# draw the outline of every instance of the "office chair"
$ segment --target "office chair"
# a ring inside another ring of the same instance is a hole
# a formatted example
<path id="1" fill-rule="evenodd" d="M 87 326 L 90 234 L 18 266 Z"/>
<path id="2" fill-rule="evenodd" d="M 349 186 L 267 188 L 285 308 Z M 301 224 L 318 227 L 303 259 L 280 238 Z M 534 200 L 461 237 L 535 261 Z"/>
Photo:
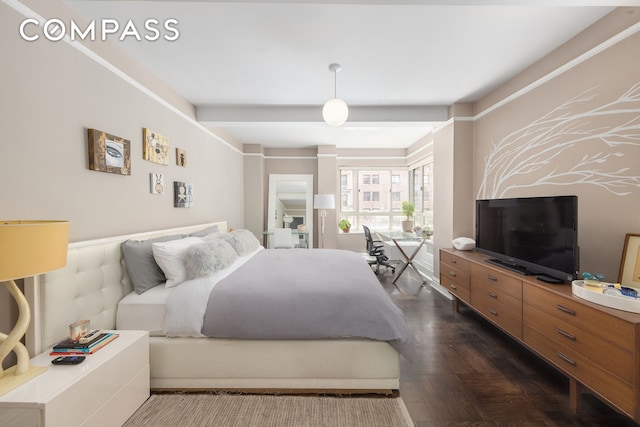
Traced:
<path id="1" fill-rule="evenodd" d="M 363 225 L 364 232 L 366 241 L 366 249 L 368 255 L 374 257 L 375 259 L 367 261 L 370 266 L 374 264 L 376 265 L 375 273 L 379 274 L 381 265 L 391 269 L 394 274 L 396 268 L 389 263 L 389 258 L 385 255 L 384 250 L 384 243 L 380 240 L 373 240 L 370 229 L 366 226 Z"/>

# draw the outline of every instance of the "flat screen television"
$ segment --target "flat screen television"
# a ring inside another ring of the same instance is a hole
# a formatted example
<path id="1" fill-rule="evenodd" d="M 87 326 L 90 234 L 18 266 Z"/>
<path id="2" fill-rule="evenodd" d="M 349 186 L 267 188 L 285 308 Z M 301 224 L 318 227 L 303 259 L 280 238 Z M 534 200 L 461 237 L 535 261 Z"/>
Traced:
<path id="1" fill-rule="evenodd" d="M 491 256 L 488 261 L 520 273 L 535 275 L 541 280 L 556 283 L 575 279 L 579 266 L 579 258 L 577 234 L 577 196 L 553 196 L 547 197 L 514 198 L 481 200 L 476 200 L 476 249 Z"/>

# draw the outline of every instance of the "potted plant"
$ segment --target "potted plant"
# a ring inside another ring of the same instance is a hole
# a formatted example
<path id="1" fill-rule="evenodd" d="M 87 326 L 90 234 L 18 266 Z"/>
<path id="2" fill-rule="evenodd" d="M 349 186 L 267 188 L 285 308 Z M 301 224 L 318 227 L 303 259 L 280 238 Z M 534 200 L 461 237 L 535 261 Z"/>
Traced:
<path id="1" fill-rule="evenodd" d="M 350 230 L 351 225 L 350 221 L 346 219 L 342 219 L 339 223 L 338 225 L 341 230 L 345 233 L 348 233 Z"/>
<path id="2" fill-rule="evenodd" d="M 412 219 L 415 211 L 415 203 L 408 201 L 402 201 L 402 210 L 405 215 L 407 219 L 404 221 L 402 221 L 402 227 L 403 231 L 407 232 L 411 232 L 413 228 L 414 223 Z"/>

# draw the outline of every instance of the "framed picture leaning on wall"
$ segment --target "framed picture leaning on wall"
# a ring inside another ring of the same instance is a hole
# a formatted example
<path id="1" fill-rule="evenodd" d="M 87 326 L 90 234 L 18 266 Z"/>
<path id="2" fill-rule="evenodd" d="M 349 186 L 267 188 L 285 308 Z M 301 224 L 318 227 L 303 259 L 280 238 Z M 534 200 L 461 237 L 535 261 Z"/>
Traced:
<path id="1" fill-rule="evenodd" d="M 640 288 L 640 234 L 633 234 L 627 233 L 625 239 L 618 281 L 622 285 L 636 288 Z"/>

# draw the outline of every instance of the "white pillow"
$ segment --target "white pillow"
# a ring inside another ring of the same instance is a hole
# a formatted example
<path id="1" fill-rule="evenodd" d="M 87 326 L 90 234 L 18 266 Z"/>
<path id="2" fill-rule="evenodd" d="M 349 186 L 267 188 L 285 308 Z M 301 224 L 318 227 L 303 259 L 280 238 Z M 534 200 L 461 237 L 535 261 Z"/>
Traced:
<path id="1" fill-rule="evenodd" d="M 187 237 L 183 239 L 165 242 L 153 243 L 152 248 L 154 258 L 164 273 L 167 280 L 165 286 L 169 288 L 174 287 L 181 283 L 187 279 L 187 272 L 183 256 L 186 250 L 192 246 L 198 244 L 203 243 L 203 239 L 196 237 Z"/>

